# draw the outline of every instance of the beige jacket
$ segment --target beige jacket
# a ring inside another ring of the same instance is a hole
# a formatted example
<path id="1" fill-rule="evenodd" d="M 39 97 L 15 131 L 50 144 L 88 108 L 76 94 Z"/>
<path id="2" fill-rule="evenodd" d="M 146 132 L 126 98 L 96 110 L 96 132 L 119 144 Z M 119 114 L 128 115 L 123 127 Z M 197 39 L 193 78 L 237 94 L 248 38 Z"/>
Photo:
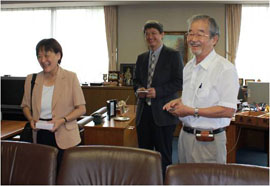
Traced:
<path id="1" fill-rule="evenodd" d="M 59 67 L 55 84 L 54 89 L 52 101 L 52 118 L 60 119 L 66 116 L 74 110 L 75 106 L 81 105 L 85 104 L 84 96 L 77 77 L 75 73 L 63 69 Z M 77 145 L 81 141 L 77 123 L 76 120 L 73 120 L 61 125 L 55 133 L 55 137 L 58 147 L 62 149 L 66 149 Z M 33 91 L 32 102 L 33 107 L 32 112 L 34 120 L 38 121 L 40 117 L 41 107 L 41 98 L 43 87 L 43 83 L 44 75 L 43 71 L 39 73 L 38 72 Z M 22 102 L 21 107 L 30 107 L 30 92 L 31 86 L 32 74 L 27 76 L 25 83 L 24 92 L 24 96 Z"/>

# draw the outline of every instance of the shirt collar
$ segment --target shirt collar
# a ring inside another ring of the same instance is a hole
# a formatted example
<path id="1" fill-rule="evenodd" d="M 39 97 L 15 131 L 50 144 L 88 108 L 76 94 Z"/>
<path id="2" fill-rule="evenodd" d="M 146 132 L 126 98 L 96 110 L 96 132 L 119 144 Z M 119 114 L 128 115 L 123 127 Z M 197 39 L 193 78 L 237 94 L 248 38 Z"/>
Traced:
<path id="1" fill-rule="evenodd" d="M 155 51 L 150 50 L 150 54 L 154 53 L 157 57 L 159 55 L 163 47 L 163 44 L 161 44 L 161 46 Z"/>
<path id="2" fill-rule="evenodd" d="M 216 53 L 214 49 L 198 64 L 199 65 L 204 69 L 207 70 L 208 68 L 211 64 L 213 60 L 212 60 L 216 55 Z M 193 58 L 193 64 L 195 68 L 197 66 L 196 63 L 196 57 Z"/>

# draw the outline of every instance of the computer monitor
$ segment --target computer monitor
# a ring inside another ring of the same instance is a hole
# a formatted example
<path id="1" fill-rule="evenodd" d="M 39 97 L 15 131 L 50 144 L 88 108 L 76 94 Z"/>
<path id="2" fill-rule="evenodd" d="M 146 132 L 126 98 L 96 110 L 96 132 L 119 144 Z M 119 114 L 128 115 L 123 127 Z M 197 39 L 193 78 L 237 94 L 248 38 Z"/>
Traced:
<path id="1" fill-rule="evenodd" d="M 248 103 L 251 104 L 256 103 L 256 104 L 260 103 L 264 103 L 269 104 L 269 83 L 267 82 L 249 82 L 248 85 L 247 89 L 248 93 Z"/>
<path id="2" fill-rule="evenodd" d="M 25 77 L 13 77 L 11 76 L 7 77 L 3 76 L 5 77 L 1 77 L 1 106 L 2 118 L 3 120 L 7 119 L 14 120 L 25 120 L 21 107 L 20 107 L 22 100 L 24 92 L 24 89 Z"/>

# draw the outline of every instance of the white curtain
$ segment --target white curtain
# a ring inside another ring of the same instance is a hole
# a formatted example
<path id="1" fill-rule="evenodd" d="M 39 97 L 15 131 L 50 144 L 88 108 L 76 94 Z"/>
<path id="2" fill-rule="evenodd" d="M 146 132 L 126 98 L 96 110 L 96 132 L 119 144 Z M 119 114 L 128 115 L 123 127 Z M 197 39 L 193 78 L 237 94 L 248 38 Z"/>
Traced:
<path id="1" fill-rule="evenodd" d="M 112 71 L 116 71 L 117 69 L 117 39 L 118 41 L 117 34 L 117 22 L 118 18 L 117 13 L 117 7 L 115 6 L 105 6 L 104 8 L 105 18 L 106 32 L 109 57 L 109 70 Z"/>
<path id="2" fill-rule="evenodd" d="M 260 80 L 266 82 L 270 82 L 269 69 L 268 67 L 270 62 L 269 57 L 269 47 L 270 39 L 269 35 L 270 31 L 270 12 L 269 7 L 265 6 L 260 6 L 242 5 L 242 16 L 240 37 L 238 50 L 235 64 L 238 71 L 239 78 Z"/>
<path id="3" fill-rule="evenodd" d="M 36 10 L 32 9 L 24 10 L 13 9 L 7 11 L 3 10 L 0 12 L 1 16 L 1 26 L 0 33 L 1 37 L 0 48 L 1 53 L 0 58 L 0 75 L 25 76 L 28 74 L 40 71 L 41 69 L 37 60 L 35 52 L 35 46 L 42 38 L 46 38 L 50 36 L 51 30 L 51 11 L 47 9 L 42 9 Z"/>
<path id="4" fill-rule="evenodd" d="M 231 63 L 235 64 L 235 60 L 237 52 L 239 41 L 240 32 L 241 24 L 241 19 L 242 5 L 240 4 L 229 4 L 225 6 L 226 8 L 226 24 L 227 38 L 227 42 L 226 57 Z"/>
<path id="5" fill-rule="evenodd" d="M 42 39 L 52 37 L 59 41 L 63 49 L 63 58 L 61 64 L 62 67 L 77 73 L 77 75 L 81 83 L 86 82 L 103 82 L 102 75 L 103 74 L 108 72 L 108 57 L 106 37 L 105 26 L 104 11 L 103 7 L 91 7 L 89 8 L 56 8 L 44 10 L 11 10 L 1 12 L 1 31 L 4 27 L 4 33 L 1 32 L 1 75 L 7 74 L 15 76 L 25 76 L 30 73 L 38 72 L 42 70 L 39 66 L 38 62 L 36 58 L 35 49 L 36 44 Z"/>

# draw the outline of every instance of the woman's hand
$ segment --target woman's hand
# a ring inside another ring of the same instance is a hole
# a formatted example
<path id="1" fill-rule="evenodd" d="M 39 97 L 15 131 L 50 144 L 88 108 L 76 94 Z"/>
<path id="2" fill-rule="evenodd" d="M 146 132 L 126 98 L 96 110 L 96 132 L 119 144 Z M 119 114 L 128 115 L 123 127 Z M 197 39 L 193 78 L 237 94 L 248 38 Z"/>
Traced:
<path id="1" fill-rule="evenodd" d="M 34 120 L 30 110 L 26 105 L 22 110 L 23 110 L 24 115 L 30 123 L 30 125 L 33 130 L 37 130 L 36 127 L 36 122 L 38 122 Z"/>
<path id="2" fill-rule="evenodd" d="M 57 131 L 57 130 L 61 125 L 65 123 L 65 121 L 62 117 L 62 119 L 54 119 L 48 122 L 54 124 L 53 129 L 50 131 L 53 132 Z"/>
<path id="3" fill-rule="evenodd" d="M 36 121 L 32 120 L 31 119 L 30 124 L 31 128 L 34 130 L 36 130 Z"/>
<path id="4" fill-rule="evenodd" d="M 71 121 L 75 120 L 82 115 L 85 114 L 86 110 L 86 108 L 84 104 L 83 105 L 79 105 L 75 107 L 75 108 L 72 112 L 65 116 L 66 120 L 70 122 Z M 66 122 L 64 118 L 58 119 L 53 118 L 51 121 L 48 121 L 54 125 L 52 130 L 50 131 L 53 132 L 54 132 L 58 130 L 58 128 Z"/>

